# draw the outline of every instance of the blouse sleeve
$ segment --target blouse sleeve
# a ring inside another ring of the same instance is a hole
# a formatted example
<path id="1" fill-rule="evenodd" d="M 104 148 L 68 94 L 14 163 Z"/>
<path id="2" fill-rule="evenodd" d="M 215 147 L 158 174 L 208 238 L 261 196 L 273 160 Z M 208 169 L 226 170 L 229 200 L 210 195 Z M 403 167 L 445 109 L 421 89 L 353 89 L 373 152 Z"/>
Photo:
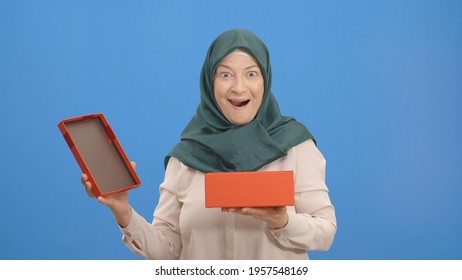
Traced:
<path id="1" fill-rule="evenodd" d="M 289 211 L 289 219 L 288 224 L 283 228 L 270 231 L 281 245 L 288 248 L 307 250 L 328 250 L 332 244 L 336 230 L 336 218 L 334 208 L 330 200 L 328 193 L 328 189 L 325 183 L 325 169 L 326 161 L 311 139 L 296 146 L 295 191 L 295 212 Z"/>
<path id="2" fill-rule="evenodd" d="M 132 208 L 132 217 L 128 226 L 124 228 L 121 228 L 123 235 L 122 239 L 129 249 L 135 253 L 148 259 L 178 259 L 180 254 L 182 245 L 179 229 L 179 218 L 181 207 L 182 206 L 176 195 L 176 186 L 181 177 L 181 173 L 184 169 L 179 161 L 174 158 L 170 158 L 166 171 L 164 181 L 160 186 L 160 193 L 159 202 L 154 213 L 154 219 L 151 225 Z"/>

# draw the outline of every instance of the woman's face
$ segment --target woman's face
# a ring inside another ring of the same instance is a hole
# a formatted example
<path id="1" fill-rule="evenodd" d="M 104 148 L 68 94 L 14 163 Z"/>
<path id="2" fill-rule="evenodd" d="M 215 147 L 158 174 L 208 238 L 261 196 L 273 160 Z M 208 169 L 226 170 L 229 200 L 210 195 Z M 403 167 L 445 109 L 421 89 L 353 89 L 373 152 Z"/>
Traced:
<path id="1" fill-rule="evenodd" d="M 222 60 L 217 68 L 214 79 L 214 95 L 217 103 L 224 116 L 232 123 L 236 125 L 243 125 L 248 123 L 254 119 L 261 104 L 264 92 L 264 80 L 257 62 L 252 56 L 242 51 L 238 50 L 233 52 Z"/>

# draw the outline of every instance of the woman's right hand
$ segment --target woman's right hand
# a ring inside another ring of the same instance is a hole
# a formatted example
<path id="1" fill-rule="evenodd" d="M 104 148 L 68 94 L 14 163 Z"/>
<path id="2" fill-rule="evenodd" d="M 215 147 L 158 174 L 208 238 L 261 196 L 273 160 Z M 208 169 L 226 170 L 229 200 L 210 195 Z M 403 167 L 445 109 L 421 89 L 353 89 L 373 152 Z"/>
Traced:
<path id="1" fill-rule="evenodd" d="M 81 181 L 84 186 L 88 196 L 97 199 L 101 203 L 109 207 L 112 211 L 116 220 L 121 227 L 126 227 L 129 223 L 131 219 L 131 207 L 128 201 L 128 191 L 119 192 L 103 197 L 102 196 L 96 197 L 94 193 L 92 192 L 91 187 L 91 182 L 88 181 L 88 177 L 86 174 L 82 174 Z M 137 163 L 131 162 L 132 166 L 135 168 Z"/>

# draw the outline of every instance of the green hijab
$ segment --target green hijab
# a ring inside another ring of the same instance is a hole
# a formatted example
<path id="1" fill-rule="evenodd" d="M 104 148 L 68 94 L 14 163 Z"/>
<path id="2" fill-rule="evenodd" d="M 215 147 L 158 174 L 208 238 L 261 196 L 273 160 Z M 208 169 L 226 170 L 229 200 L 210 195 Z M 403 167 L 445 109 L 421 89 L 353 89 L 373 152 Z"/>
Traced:
<path id="1" fill-rule="evenodd" d="M 216 38 L 209 48 L 201 73 L 200 82 L 201 100 L 194 116 L 181 134 L 181 140 L 167 156 L 164 161 L 166 167 L 170 157 L 174 157 L 186 165 L 202 172 L 254 171 L 269 163 L 286 155 L 288 149 L 308 139 L 314 139 L 306 127 L 291 117 L 282 116 L 277 103 L 271 91 L 271 70 L 269 54 L 266 46 L 256 35 L 249 31 L 233 29 L 225 32 Z M 221 60 L 236 49 L 242 49 L 254 57 L 258 63 L 264 79 L 265 90 L 262 102 L 255 118 L 245 125 L 237 126 L 228 121 L 222 113 L 215 100 L 213 87 L 215 72 Z"/>

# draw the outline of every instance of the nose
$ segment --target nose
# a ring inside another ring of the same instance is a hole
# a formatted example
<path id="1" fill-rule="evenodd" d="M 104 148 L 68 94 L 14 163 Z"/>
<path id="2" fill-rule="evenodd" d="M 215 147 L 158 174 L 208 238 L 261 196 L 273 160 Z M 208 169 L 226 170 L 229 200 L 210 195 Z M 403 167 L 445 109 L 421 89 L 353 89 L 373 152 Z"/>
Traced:
<path id="1" fill-rule="evenodd" d="M 236 94 L 240 94 L 245 93 L 247 89 L 246 84 L 243 78 L 241 77 L 236 77 L 236 79 L 234 81 L 232 89 Z"/>

